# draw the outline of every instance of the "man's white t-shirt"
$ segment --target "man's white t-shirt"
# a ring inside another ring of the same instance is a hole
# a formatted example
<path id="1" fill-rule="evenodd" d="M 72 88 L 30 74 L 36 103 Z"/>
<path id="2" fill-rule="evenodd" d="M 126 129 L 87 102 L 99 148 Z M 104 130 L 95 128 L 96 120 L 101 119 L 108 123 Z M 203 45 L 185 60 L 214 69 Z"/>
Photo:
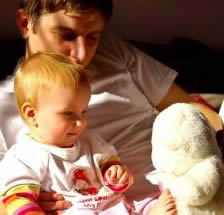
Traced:
<path id="1" fill-rule="evenodd" d="M 92 95 L 89 107 L 89 129 L 97 133 L 110 144 L 114 145 L 123 162 L 127 165 L 134 177 L 134 185 L 127 191 L 126 195 L 129 199 L 133 199 L 140 195 L 149 194 L 157 190 L 157 188 L 150 184 L 145 178 L 145 174 L 153 169 L 151 159 L 151 131 L 153 122 L 159 111 L 155 108 L 166 94 L 176 76 L 176 72 L 160 63 L 149 56 L 138 50 L 128 43 L 124 42 L 106 31 L 102 36 L 101 42 L 94 59 L 89 67 L 92 78 Z M 0 160 L 4 154 L 16 141 L 18 130 L 25 126 L 17 113 L 13 97 L 13 80 L 12 78 L 0 83 Z"/>

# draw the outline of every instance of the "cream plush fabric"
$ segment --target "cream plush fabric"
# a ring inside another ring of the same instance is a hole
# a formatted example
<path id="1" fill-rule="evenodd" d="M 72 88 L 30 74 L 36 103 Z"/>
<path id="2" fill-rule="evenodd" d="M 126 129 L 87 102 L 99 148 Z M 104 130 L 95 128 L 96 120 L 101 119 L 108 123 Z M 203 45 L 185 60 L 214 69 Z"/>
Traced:
<path id="1" fill-rule="evenodd" d="M 222 102 L 221 108 L 220 106 L 219 114 L 223 122 L 224 125 L 224 99 Z"/>
<path id="2" fill-rule="evenodd" d="M 221 160 L 221 155 L 216 142 L 215 133 L 213 129 L 203 114 L 191 105 L 182 103 L 178 103 L 170 106 L 159 114 L 156 119 L 153 126 L 152 141 L 152 158 L 153 164 L 159 173 L 158 176 L 163 188 L 169 188 L 171 192 L 176 199 L 177 209 L 179 215 L 224 215 L 224 169 Z"/>

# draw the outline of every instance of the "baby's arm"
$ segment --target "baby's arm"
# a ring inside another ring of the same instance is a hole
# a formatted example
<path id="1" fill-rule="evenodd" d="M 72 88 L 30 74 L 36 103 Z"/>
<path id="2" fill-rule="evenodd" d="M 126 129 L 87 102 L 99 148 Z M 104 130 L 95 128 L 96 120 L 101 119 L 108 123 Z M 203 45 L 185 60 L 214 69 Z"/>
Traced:
<path id="1" fill-rule="evenodd" d="M 110 145 L 106 143 L 105 142 L 102 138 L 97 135 L 93 133 L 91 134 L 93 135 L 91 139 L 92 140 L 91 145 L 93 152 L 93 157 L 99 177 L 100 178 L 102 179 L 102 183 L 109 188 L 115 192 L 123 192 L 127 190 L 132 184 L 133 182 L 133 178 L 132 176 L 127 169 L 127 168 L 121 161 L 117 154 L 116 150 L 113 145 Z"/>
<path id="2" fill-rule="evenodd" d="M 24 185 L 19 185 L 15 186 L 9 190 L 3 195 L 1 196 L 1 200 L 5 208 L 8 215 L 12 215 L 16 214 L 19 215 L 26 214 L 45 215 L 45 214 L 39 206 L 38 207 L 37 201 L 39 193 L 40 187 L 39 185 L 27 184 L 22 184 Z"/>

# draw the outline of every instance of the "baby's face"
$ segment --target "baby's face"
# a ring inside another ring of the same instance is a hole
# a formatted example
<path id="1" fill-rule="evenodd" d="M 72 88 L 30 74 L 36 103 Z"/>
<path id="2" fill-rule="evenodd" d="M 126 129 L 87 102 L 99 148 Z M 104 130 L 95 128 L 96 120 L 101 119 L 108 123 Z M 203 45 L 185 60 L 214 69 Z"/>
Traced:
<path id="1" fill-rule="evenodd" d="M 81 134 L 85 128 L 87 123 L 87 113 L 88 105 L 90 98 L 90 91 L 89 86 L 85 85 L 80 87 L 75 91 L 74 89 L 58 87 L 56 86 L 44 93 L 38 97 L 38 102 L 36 110 L 36 117 L 37 125 L 34 131 L 36 138 L 43 143 L 65 148 L 66 147 L 71 147 L 75 141 Z"/>

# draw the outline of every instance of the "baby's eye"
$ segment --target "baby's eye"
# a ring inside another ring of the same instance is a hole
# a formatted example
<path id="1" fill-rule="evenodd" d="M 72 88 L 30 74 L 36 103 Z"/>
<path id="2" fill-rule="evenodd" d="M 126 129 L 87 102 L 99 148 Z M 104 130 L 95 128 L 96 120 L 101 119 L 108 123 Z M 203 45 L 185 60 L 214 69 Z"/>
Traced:
<path id="1" fill-rule="evenodd" d="M 63 112 L 62 114 L 67 117 L 69 117 L 73 116 L 73 112 Z"/>
<path id="2" fill-rule="evenodd" d="M 82 113 L 82 116 L 86 117 L 88 113 L 88 110 L 84 110 Z"/>
<path id="3" fill-rule="evenodd" d="M 85 110 L 81 113 L 83 114 L 87 114 L 88 112 L 88 110 Z"/>

